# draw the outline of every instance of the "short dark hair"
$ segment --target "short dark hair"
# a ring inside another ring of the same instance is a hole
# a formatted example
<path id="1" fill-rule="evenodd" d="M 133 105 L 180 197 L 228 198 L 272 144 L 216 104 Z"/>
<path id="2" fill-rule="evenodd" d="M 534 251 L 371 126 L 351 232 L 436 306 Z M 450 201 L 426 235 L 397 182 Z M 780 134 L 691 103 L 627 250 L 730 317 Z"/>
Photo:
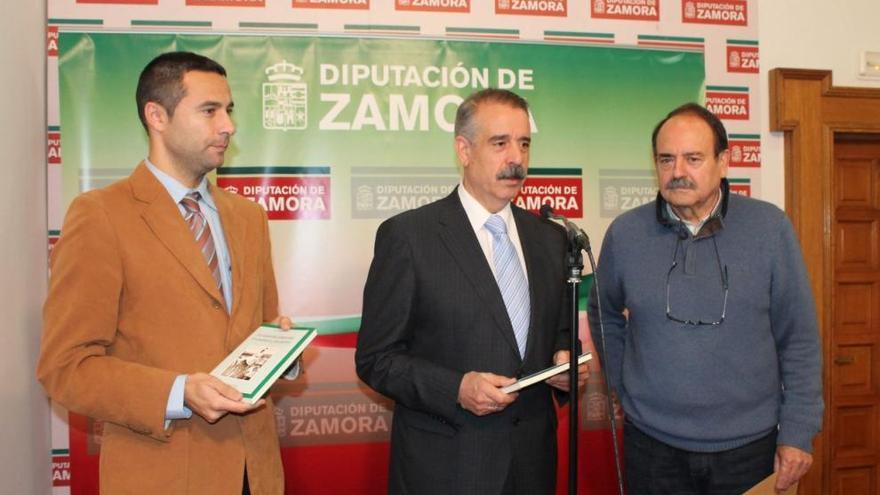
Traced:
<path id="1" fill-rule="evenodd" d="M 480 105 L 486 103 L 496 103 L 505 104 L 515 108 L 521 109 L 528 114 L 528 104 L 526 100 L 512 91 L 494 88 L 487 88 L 474 93 L 467 97 L 457 109 L 454 128 L 454 135 L 464 137 L 470 141 L 474 139 L 475 131 L 473 117 Z"/>
<path id="2" fill-rule="evenodd" d="M 136 100 L 138 107 L 138 114 L 143 126 L 147 129 L 147 124 L 144 112 L 145 105 L 151 101 L 159 104 L 172 116 L 179 102 L 186 94 L 183 84 L 183 79 L 186 73 L 193 71 L 211 72 L 226 77 L 226 71 L 223 66 L 211 59 L 201 55 L 189 52 L 167 52 L 158 56 L 148 63 L 141 73 L 138 82 L 136 93 Z"/>
<path id="3" fill-rule="evenodd" d="M 657 153 L 657 138 L 660 130 L 665 123 L 674 117 L 682 115 L 691 115 L 699 118 L 705 122 L 713 132 L 714 142 L 714 151 L 716 158 L 724 151 L 728 149 L 728 138 L 726 130 L 720 119 L 714 114 L 699 104 L 691 102 L 682 105 L 673 110 L 655 126 L 652 135 L 652 150 L 655 157 Z"/>

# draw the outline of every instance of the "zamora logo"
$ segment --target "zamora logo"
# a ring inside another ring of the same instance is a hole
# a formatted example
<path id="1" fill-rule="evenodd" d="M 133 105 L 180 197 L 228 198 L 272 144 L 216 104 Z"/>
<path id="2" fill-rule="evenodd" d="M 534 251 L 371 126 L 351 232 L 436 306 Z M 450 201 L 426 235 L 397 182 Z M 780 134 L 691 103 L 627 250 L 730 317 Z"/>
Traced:
<path id="1" fill-rule="evenodd" d="M 499 0 L 498 5 L 499 9 L 504 10 L 519 11 L 542 12 L 565 12 L 565 2 L 558 0 Z"/>

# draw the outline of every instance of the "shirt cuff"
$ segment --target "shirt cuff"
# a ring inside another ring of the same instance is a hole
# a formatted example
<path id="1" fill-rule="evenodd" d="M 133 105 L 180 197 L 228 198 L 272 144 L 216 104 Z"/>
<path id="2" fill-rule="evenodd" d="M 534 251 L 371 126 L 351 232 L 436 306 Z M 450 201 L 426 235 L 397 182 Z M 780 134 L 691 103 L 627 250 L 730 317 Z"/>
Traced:
<path id="1" fill-rule="evenodd" d="M 184 392 L 187 375 L 178 375 L 175 380 L 170 391 L 165 414 L 165 428 L 167 429 L 170 425 L 170 420 L 181 419 L 188 419 L 192 417 L 192 411 L 184 405 Z"/>

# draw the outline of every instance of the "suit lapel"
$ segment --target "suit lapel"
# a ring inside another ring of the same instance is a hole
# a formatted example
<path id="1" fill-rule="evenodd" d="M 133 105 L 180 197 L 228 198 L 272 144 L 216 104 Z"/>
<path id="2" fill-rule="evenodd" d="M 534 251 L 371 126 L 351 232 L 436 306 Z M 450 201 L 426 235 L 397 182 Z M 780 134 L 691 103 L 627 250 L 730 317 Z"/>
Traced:
<path id="1" fill-rule="evenodd" d="M 152 231 L 202 288 L 218 301 L 222 301 L 223 297 L 207 264 L 179 210 L 162 185 L 142 162 L 138 166 L 130 177 L 130 181 L 134 198 L 144 204 L 141 216 Z"/>
<path id="2" fill-rule="evenodd" d="M 497 283 L 459 199 L 457 189 L 443 200 L 444 208 L 440 218 L 440 234 L 441 240 L 486 306 L 496 323 L 497 327 L 515 355 L 519 358 L 519 352 L 512 326 Z"/>

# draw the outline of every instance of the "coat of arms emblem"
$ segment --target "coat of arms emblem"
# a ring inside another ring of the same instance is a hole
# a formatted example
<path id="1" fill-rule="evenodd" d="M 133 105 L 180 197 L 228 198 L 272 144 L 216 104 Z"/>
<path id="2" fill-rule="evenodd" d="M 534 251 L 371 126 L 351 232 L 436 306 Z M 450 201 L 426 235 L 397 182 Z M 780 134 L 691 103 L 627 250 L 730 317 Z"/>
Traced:
<path id="1" fill-rule="evenodd" d="M 265 69 L 268 82 L 263 83 L 262 87 L 263 119 L 263 128 L 269 130 L 304 130 L 307 126 L 307 84 L 301 81 L 303 72 L 302 68 L 284 60 Z"/>

